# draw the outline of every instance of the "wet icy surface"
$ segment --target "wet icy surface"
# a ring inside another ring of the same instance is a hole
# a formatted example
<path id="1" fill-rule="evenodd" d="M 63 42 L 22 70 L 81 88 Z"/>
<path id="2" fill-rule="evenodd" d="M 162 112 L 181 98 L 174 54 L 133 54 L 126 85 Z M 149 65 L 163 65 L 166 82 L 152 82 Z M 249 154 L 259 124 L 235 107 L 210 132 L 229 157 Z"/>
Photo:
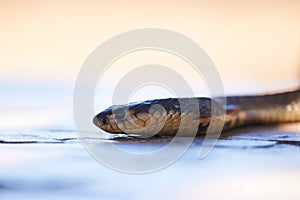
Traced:
<path id="1" fill-rule="evenodd" d="M 0 199 L 94 199 L 98 198 L 105 199 L 165 199 L 169 198 L 178 199 L 186 198 L 193 199 L 299 199 L 300 195 L 299 187 L 300 179 L 300 145 L 299 124 L 290 124 L 279 127 L 248 128 L 226 133 L 218 142 L 212 152 L 205 159 L 199 159 L 199 148 L 203 142 L 203 138 L 196 138 L 186 153 L 173 164 L 157 172 L 142 174 L 131 174 L 119 172 L 109 168 L 96 161 L 85 149 L 81 144 L 76 131 L 53 130 L 21 131 L 0 131 Z M 169 142 L 170 138 L 137 139 L 133 138 L 117 138 L 113 139 L 101 138 L 88 138 L 81 138 L 87 141 L 99 143 L 111 142 L 122 148 L 136 152 L 142 152 L 162 147 Z"/>

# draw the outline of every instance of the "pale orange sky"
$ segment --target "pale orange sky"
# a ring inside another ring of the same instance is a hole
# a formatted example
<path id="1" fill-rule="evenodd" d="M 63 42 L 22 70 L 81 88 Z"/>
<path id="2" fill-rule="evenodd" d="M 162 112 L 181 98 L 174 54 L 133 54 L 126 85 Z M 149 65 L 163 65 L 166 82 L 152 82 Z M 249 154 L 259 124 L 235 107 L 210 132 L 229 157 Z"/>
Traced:
<path id="1" fill-rule="evenodd" d="M 295 0 L 285 1 L 224 1 L 220 0 L 210 1 L 135 1 L 131 0 L 123 1 L 75 1 L 67 0 L 59 1 L 33 0 L 21 1 L 0 0 L 0 80 L 5 81 L 24 81 L 35 80 L 39 81 L 68 82 L 72 84 L 76 77 L 81 65 L 90 53 L 100 44 L 107 39 L 117 34 L 137 28 L 161 28 L 173 30 L 188 36 L 204 48 L 216 65 L 225 84 L 225 88 L 230 88 L 235 92 L 235 88 L 245 86 L 255 91 L 261 88 L 271 88 L 276 84 L 282 87 L 297 85 L 299 78 L 300 60 L 300 1 Z"/>

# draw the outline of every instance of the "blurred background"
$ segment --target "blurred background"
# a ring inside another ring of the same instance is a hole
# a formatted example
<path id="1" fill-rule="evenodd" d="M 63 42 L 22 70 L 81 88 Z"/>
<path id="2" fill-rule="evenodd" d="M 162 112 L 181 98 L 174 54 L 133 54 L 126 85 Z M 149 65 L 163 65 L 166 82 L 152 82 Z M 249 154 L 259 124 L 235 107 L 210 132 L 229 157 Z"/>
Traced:
<path id="1" fill-rule="evenodd" d="M 0 0 L 0 106 L 0 129 L 75 129 L 73 119 L 73 92 L 75 80 L 81 66 L 90 53 L 99 45 L 106 40 L 117 34 L 139 28 L 158 28 L 169 29 L 183 34 L 195 41 L 204 49 L 216 65 L 223 82 L 227 94 L 249 94 L 288 89 L 299 85 L 300 55 L 300 1 L 296 0 L 276 1 L 231 0 L 225 1 L 221 0 L 209 1 L 200 0 L 158 1 L 154 0 L 148 1 L 129 0 L 125 1 L 79 1 L 63 0 L 59 1 L 15 0 Z M 179 62 L 172 62 L 178 65 L 184 70 L 185 65 L 180 66 Z M 139 56 L 141 61 L 145 59 Z"/>

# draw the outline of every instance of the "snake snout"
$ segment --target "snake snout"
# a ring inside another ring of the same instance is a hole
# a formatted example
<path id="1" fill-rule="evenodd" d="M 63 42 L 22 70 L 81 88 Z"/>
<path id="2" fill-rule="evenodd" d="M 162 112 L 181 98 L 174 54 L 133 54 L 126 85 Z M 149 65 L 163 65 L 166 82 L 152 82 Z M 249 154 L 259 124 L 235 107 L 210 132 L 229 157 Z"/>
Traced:
<path id="1" fill-rule="evenodd" d="M 100 128 L 104 125 L 102 124 L 101 124 L 98 122 L 103 120 L 99 120 L 97 116 L 96 115 L 93 119 L 93 124 Z"/>
<path id="2" fill-rule="evenodd" d="M 107 119 L 107 117 L 105 117 L 95 116 L 93 119 L 93 121 L 94 125 L 95 125 L 104 131 L 107 131 L 112 132 L 108 130 L 108 126 L 109 126 Z"/>

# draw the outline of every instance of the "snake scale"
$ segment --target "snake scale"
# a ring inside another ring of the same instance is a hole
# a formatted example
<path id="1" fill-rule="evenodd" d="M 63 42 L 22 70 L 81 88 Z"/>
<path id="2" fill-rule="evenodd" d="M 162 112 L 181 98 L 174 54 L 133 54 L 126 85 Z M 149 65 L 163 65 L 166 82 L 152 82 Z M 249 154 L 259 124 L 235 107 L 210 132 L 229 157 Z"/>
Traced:
<path id="1" fill-rule="evenodd" d="M 203 98 L 199 97 L 195 98 L 179 98 L 157 99 L 123 105 L 118 105 L 112 106 L 96 115 L 93 120 L 94 125 L 107 132 L 117 134 L 150 135 L 164 135 L 175 136 L 180 127 L 183 127 L 184 132 L 184 136 L 189 136 L 192 130 L 188 128 L 197 125 L 197 135 L 206 134 L 213 118 L 221 122 L 223 131 L 231 130 L 238 127 L 253 125 L 274 124 L 300 121 L 300 90 L 296 90 L 280 93 L 262 95 L 246 96 L 230 96 L 226 97 L 226 105 L 223 106 L 218 103 L 218 99 Z M 185 110 L 181 109 L 180 105 L 180 101 L 185 102 Z M 195 101 L 199 110 L 198 115 L 195 111 Z M 184 121 L 188 123 L 181 123 Z"/>

